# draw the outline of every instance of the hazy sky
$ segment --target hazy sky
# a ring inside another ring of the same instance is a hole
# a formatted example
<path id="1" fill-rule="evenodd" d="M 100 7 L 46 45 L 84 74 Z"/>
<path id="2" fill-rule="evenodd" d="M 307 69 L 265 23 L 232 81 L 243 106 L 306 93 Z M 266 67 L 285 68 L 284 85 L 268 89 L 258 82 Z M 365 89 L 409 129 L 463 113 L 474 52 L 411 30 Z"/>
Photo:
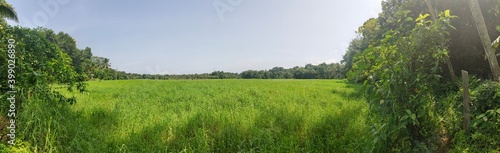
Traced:
<path id="1" fill-rule="evenodd" d="M 40 26 L 50 28 L 57 32 L 62 31 L 70 34 L 76 39 L 78 48 L 91 47 L 94 55 L 109 58 L 113 68 L 123 71 L 136 73 L 169 74 L 207 73 L 217 70 L 233 72 L 239 72 L 250 69 L 259 70 L 268 69 L 278 66 L 287 68 L 297 66 L 303 66 L 307 63 L 317 64 L 324 62 L 330 63 L 340 61 L 351 39 L 356 38 L 355 31 L 368 19 L 374 17 L 381 11 L 381 0 L 151 0 L 147 1 L 91 0 L 45 0 L 25 1 L 7 0 L 16 10 L 21 21 L 20 26 L 33 27 Z"/>

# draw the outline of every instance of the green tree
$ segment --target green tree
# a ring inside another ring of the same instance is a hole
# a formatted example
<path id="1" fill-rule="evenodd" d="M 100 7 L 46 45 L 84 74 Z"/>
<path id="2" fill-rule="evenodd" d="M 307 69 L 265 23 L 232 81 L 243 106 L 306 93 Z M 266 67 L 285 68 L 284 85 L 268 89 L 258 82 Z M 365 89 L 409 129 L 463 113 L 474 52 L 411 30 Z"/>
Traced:
<path id="1" fill-rule="evenodd" d="M 93 57 L 92 53 L 91 48 L 87 47 L 84 49 L 78 49 L 76 46 L 76 42 L 73 37 L 72 37 L 68 34 L 63 32 L 59 32 L 56 36 L 51 30 L 51 36 L 47 39 L 55 43 L 66 53 L 70 56 L 72 60 L 72 64 L 78 74 L 78 78 L 83 81 L 90 79 L 92 79 L 94 74 L 94 65 L 92 57 Z"/>
<path id="2" fill-rule="evenodd" d="M 14 21 L 17 22 L 18 22 L 18 19 L 17 14 L 12 6 L 9 4 L 4 0 L 0 0 L 0 16 L 3 18 L 9 19 Z"/>
<path id="3" fill-rule="evenodd" d="M 384 38 L 380 40 L 380 44 L 376 46 L 372 45 L 359 56 L 353 68 L 362 74 L 367 76 L 365 82 L 368 86 L 368 99 L 372 107 L 382 118 L 377 122 L 374 128 L 374 134 L 378 137 L 374 142 L 374 152 L 389 152 L 406 151 L 411 150 L 417 152 L 424 152 L 427 150 L 435 150 L 439 141 L 436 137 L 438 129 L 438 119 L 434 117 L 436 113 L 434 109 L 435 102 L 435 98 L 438 93 L 443 81 L 441 75 L 442 71 L 441 66 L 447 55 L 449 36 L 446 29 L 454 29 L 449 22 L 455 17 L 450 15 L 449 11 L 440 14 L 438 19 L 434 21 L 428 19 L 430 14 L 420 15 L 415 21 L 409 20 L 401 20 L 401 22 L 412 22 L 416 26 L 410 31 L 400 31 L 405 29 L 398 28 L 387 31 Z M 413 25 L 410 23 L 399 23 L 406 25 Z M 399 16 L 403 19 L 408 18 L 404 16 Z M 383 127 L 377 124 L 384 124 Z"/>
<path id="4" fill-rule="evenodd" d="M 104 58 L 103 63 L 103 68 L 107 69 L 111 67 L 111 66 L 110 62 L 108 58 Z"/>

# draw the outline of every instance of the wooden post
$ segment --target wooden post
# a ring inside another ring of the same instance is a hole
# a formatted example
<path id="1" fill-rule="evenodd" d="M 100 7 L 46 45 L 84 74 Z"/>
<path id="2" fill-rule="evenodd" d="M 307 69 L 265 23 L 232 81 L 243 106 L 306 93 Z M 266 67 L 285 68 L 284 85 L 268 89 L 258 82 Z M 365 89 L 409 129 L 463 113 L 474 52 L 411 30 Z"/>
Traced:
<path id="1" fill-rule="evenodd" d="M 470 102 L 469 91 L 468 87 L 469 81 L 468 72 L 463 70 L 462 71 L 462 80 L 463 86 L 462 84 L 463 90 L 463 100 L 464 98 L 463 105 L 463 117 L 464 115 L 463 122 L 463 129 L 464 129 L 466 134 L 470 133 L 469 132 L 470 122 Z"/>

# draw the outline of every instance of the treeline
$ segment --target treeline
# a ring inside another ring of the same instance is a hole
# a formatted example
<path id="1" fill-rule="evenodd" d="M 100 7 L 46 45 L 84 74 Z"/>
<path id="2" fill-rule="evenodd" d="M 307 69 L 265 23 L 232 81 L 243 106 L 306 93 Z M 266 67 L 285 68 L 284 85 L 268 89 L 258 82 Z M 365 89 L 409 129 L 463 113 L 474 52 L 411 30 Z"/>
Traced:
<path id="1" fill-rule="evenodd" d="M 332 63 L 330 64 L 322 63 L 318 65 L 308 64 L 303 67 L 296 66 L 292 68 L 286 69 L 282 67 L 275 67 L 271 69 L 267 70 L 247 70 L 240 73 L 236 73 L 220 71 L 215 71 L 211 73 L 195 74 L 183 74 L 179 75 L 165 74 L 148 74 L 128 73 L 123 71 L 119 71 L 112 69 L 99 69 L 94 73 L 95 79 L 112 80 L 142 79 L 157 79 L 161 80 L 178 79 L 339 79 L 344 78 L 342 71 L 343 66 L 338 63 Z"/>
<path id="2" fill-rule="evenodd" d="M 166 80 L 170 80 L 189 79 L 189 80 L 196 79 L 239 79 L 240 77 L 238 73 L 234 73 L 221 71 L 215 71 L 211 73 L 195 74 L 183 74 L 179 75 L 163 74 L 144 74 L 130 73 L 118 72 L 125 75 L 123 76 L 127 78 L 125 79 L 147 79 Z"/>
<path id="3" fill-rule="evenodd" d="M 249 70 L 241 72 L 240 77 L 246 79 L 339 79 L 344 77 L 341 71 L 343 66 L 338 63 L 332 63 L 330 64 L 322 63 L 318 65 L 307 64 L 303 67 L 296 66 L 292 68 L 286 69 L 282 67 L 275 67 L 269 70 L 259 70 L 261 71 L 253 70 Z"/>

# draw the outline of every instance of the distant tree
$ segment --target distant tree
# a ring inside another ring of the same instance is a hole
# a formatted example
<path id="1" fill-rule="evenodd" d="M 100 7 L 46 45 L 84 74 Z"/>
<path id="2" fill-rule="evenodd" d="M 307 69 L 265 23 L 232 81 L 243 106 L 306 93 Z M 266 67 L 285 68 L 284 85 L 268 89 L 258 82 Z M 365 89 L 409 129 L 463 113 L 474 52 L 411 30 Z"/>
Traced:
<path id="1" fill-rule="evenodd" d="M 269 71 L 270 78 L 277 79 L 284 79 L 285 77 L 285 73 L 286 73 L 284 68 L 282 67 L 275 67 L 270 70 Z"/>
<path id="2" fill-rule="evenodd" d="M 287 69 L 284 73 L 283 75 L 285 76 L 282 76 L 286 79 L 293 79 L 294 77 L 291 69 Z"/>
<path id="3" fill-rule="evenodd" d="M 103 63 L 103 68 L 105 68 L 106 69 L 111 67 L 111 65 L 108 58 L 104 58 Z"/>
<path id="4" fill-rule="evenodd" d="M 93 79 L 96 70 L 95 69 L 95 65 L 91 48 L 87 47 L 84 49 L 78 49 L 76 45 L 76 42 L 73 37 L 72 37 L 68 34 L 63 32 L 59 32 L 56 36 L 52 30 L 49 30 L 49 34 L 47 37 L 48 40 L 55 43 L 66 53 L 71 57 L 72 63 L 73 66 L 78 74 L 80 79 L 84 81 L 88 80 L 89 79 Z"/>

